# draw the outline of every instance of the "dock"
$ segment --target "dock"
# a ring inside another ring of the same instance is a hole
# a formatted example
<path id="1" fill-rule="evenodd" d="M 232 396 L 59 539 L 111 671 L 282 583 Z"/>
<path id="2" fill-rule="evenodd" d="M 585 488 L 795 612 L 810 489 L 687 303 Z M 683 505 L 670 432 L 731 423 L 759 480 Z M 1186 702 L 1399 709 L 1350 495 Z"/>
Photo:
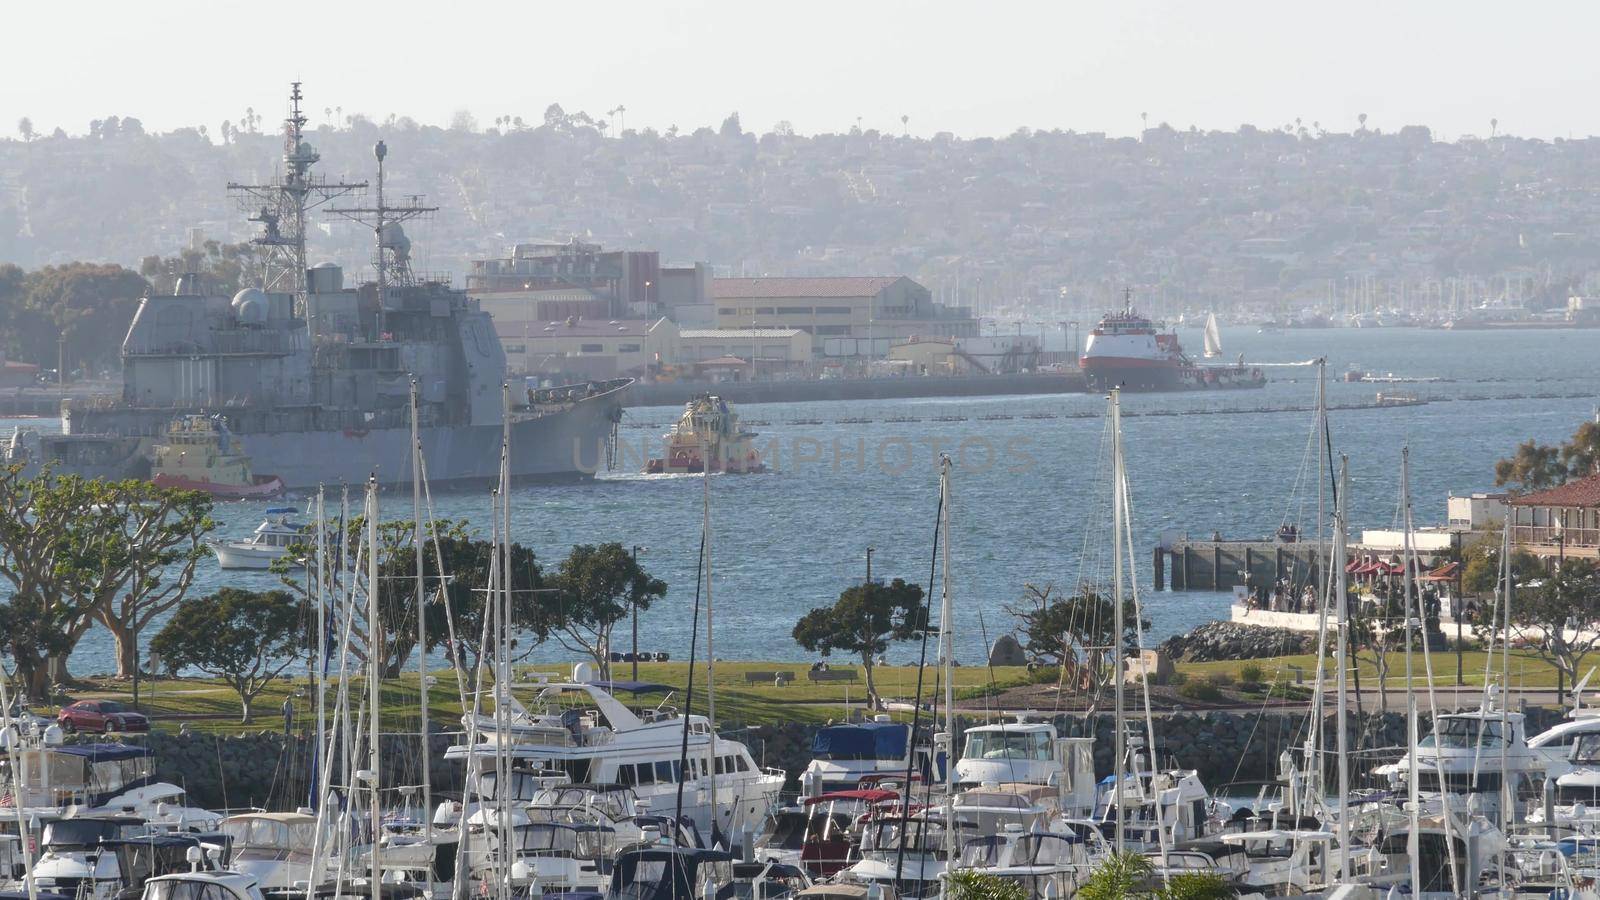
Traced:
<path id="1" fill-rule="evenodd" d="M 1156 590 L 1201 591 L 1228 592 L 1244 584 L 1244 573 L 1250 573 L 1252 585 L 1271 586 L 1284 577 L 1294 584 L 1319 584 L 1329 551 L 1329 546 L 1307 541 L 1196 539 L 1185 537 L 1163 543 L 1153 551 L 1154 586 Z"/>

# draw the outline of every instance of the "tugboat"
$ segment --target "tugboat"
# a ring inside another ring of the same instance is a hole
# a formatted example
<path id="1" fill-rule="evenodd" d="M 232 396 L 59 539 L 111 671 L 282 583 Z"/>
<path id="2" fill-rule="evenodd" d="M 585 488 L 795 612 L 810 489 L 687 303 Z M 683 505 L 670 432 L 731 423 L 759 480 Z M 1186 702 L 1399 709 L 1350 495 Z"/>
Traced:
<path id="1" fill-rule="evenodd" d="M 249 457 L 239 453 L 231 434 L 220 417 L 193 414 L 179 416 L 170 423 L 165 443 L 155 445 L 151 481 L 159 487 L 201 491 L 219 499 L 270 499 L 282 493 L 285 485 L 278 476 L 257 476 L 252 473 Z"/>
<path id="2" fill-rule="evenodd" d="M 708 393 L 699 396 L 688 402 L 679 421 L 666 437 L 666 453 L 664 457 L 649 460 L 645 469 L 648 474 L 677 473 L 696 473 L 708 471 L 744 474 L 765 472 L 766 468 L 754 444 L 756 433 L 741 430 L 737 416 L 722 398 Z"/>

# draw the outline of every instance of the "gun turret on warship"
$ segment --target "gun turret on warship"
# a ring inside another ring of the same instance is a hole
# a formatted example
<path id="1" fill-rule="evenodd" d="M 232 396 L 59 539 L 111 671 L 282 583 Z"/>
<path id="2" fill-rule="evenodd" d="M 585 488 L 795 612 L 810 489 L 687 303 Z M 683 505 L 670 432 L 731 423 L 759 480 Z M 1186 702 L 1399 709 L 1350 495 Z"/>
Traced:
<path id="1" fill-rule="evenodd" d="M 300 86 L 295 83 L 287 125 L 282 176 L 266 185 L 229 185 L 262 229 L 255 242 L 267 252 L 263 286 L 242 289 L 231 297 L 205 295 L 197 277 L 181 277 L 173 294 L 143 298 L 123 343 L 123 396 L 111 401 L 64 407 L 62 436 L 41 439 L 40 460 L 89 475 L 141 477 L 148 473 L 151 447 L 180 415 L 218 415 L 258 471 L 274 473 L 290 488 L 364 479 L 374 471 L 381 482 L 398 483 L 410 479 L 410 382 L 418 383 L 420 436 L 432 481 L 439 483 L 489 481 L 496 477 L 503 431 L 509 433 L 512 477 L 523 481 L 590 476 L 603 464 L 629 378 L 514 393 L 512 403 L 505 400 L 506 358 L 489 314 L 447 279 L 415 274 L 403 223 L 433 211 L 410 198 L 401 206 L 386 203 L 383 190 L 385 143 L 376 144 L 377 186 L 374 205 L 327 210 L 372 229 L 375 280 L 347 287 L 343 270 L 330 262 L 306 267 L 306 213 L 367 185 L 330 182 L 310 175 L 319 154 L 303 139 Z"/>

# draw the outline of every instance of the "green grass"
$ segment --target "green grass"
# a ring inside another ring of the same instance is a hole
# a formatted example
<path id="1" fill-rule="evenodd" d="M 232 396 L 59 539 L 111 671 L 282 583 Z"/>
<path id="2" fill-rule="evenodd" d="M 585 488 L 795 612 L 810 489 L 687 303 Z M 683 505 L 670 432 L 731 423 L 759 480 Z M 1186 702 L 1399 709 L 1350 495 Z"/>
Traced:
<path id="1" fill-rule="evenodd" d="M 717 718 L 725 727 L 786 722 L 822 722 L 847 716 L 847 703 L 858 704 L 866 697 L 865 681 L 814 683 L 805 678 L 809 663 L 719 662 L 715 668 Z M 241 725 L 239 698 L 218 679 L 141 679 L 140 708 L 152 716 L 156 729 L 176 730 L 185 721 L 191 730 L 232 733 L 246 729 L 281 729 L 281 707 L 285 698 L 293 695 L 297 720 L 314 710 L 315 699 L 304 678 L 275 680 L 254 702 L 254 724 Z M 956 669 L 955 692 L 958 699 L 973 699 L 1028 682 L 1025 668 L 1000 668 L 966 667 Z M 414 729 L 419 703 L 417 674 L 410 671 L 400 678 L 384 682 L 382 696 L 385 726 L 399 730 L 409 721 Z M 462 706 L 454 674 L 446 669 L 435 673 L 429 693 L 431 719 L 449 728 L 459 725 Z M 671 686 L 673 691 L 666 704 L 683 707 L 688 670 L 687 663 L 640 663 L 639 679 Z M 908 665 L 874 668 L 875 681 L 882 697 L 909 699 L 916 691 L 917 669 Z M 86 688 L 73 692 L 73 699 L 102 698 L 131 702 L 131 682 L 101 679 L 86 683 Z M 517 666 L 517 678 L 529 681 L 536 672 L 556 679 L 570 678 L 571 664 Z M 784 686 L 745 683 L 747 671 L 793 671 L 796 680 Z M 693 712 L 707 712 L 703 665 L 697 667 Z M 934 696 L 936 671 L 930 669 L 924 677 L 923 698 Z M 353 706 L 365 696 L 365 680 L 356 678 L 351 687 Z M 663 703 L 663 694 L 643 694 L 636 704 L 648 707 Z M 616 664 L 612 672 L 619 681 L 631 678 L 632 664 Z M 636 705 L 632 695 L 619 693 L 624 703 Z M 833 668 L 861 668 L 836 660 Z M 526 700 L 531 688 L 517 693 Z"/>
<path id="2" fill-rule="evenodd" d="M 1177 670 L 1195 679 L 1219 674 L 1239 679 L 1243 668 L 1253 665 L 1259 666 L 1267 682 L 1284 677 L 1294 682 L 1296 666 L 1302 672 L 1306 684 L 1310 684 L 1316 676 L 1316 656 L 1308 654 L 1264 659 L 1184 663 L 1177 664 Z M 1510 654 L 1510 684 L 1513 690 L 1524 688 L 1555 688 L 1557 684 L 1557 669 L 1530 651 L 1512 650 Z M 1453 686 L 1456 682 L 1457 661 L 1455 651 L 1433 651 L 1431 655 L 1435 686 Z M 1466 685 L 1483 686 L 1487 652 L 1480 650 L 1469 650 L 1462 653 L 1463 680 Z M 1371 651 L 1362 651 L 1356 660 L 1364 690 L 1376 689 L 1378 678 L 1377 666 Z M 1406 654 L 1393 652 L 1388 654 L 1388 685 L 1391 690 L 1403 688 Z M 1425 674 L 1423 654 L 1419 651 L 1411 653 L 1415 679 L 1420 682 Z M 1501 653 L 1495 652 L 1493 662 L 1494 682 L 1501 682 Z M 1590 665 L 1600 665 L 1600 653 L 1587 659 L 1579 671 L 1586 671 Z M 1329 680 L 1335 676 L 1331 664 L 1327 670 Z"/>

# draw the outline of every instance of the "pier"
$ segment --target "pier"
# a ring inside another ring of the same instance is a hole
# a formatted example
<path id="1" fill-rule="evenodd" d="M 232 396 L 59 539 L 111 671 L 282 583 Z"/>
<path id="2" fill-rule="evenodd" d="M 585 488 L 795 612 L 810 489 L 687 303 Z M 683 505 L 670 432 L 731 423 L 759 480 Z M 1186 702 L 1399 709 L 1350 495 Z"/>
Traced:
<path id="1" fill-rule="evenodd" d="M 1271 586 L 1284 577 L 1294 584 L 1318 584 L 1328 555 L 1328 546 L 1309 542 L 1286 542 L 1275 540 L 1196 540 L 1185 537 L 1156 547 L 1153 553 L 1154 586 L 1156 590 L 1185 590 L 1226 592 L 1244 584 L 1244 573 L 1249 572 L 1252 585 Z"/>

